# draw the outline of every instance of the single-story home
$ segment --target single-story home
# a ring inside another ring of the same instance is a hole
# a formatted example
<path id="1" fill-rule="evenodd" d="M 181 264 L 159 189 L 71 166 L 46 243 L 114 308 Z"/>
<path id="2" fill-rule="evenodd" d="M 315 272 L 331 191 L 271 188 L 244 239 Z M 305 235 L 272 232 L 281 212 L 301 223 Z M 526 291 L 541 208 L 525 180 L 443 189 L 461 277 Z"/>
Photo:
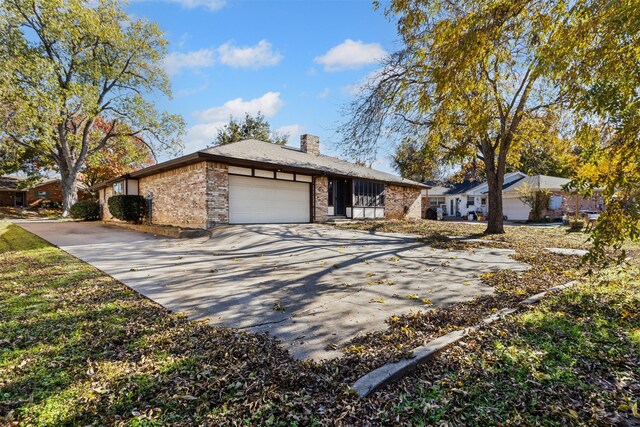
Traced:
<path id="1" fill-rule="evenodd" d="M 541 175 L 526 176 L 503 189 L 503 211 L 507 219 L 515 221 L 525 221 L 530 220 L 531 208 L 520 199 L 523 191 L 545 190 L 551 193 L 547 208 L 542 213 L 543 215 L 555 220 L 562 218 L 566 214 L 570 215 L 582 212 L 601 212 L 604 208 L 604 203 L 597 190 L 592 198 L 586 198 L 566 191 L 563 187 L 571 181 L 565 178 Z"/>
<path id="2" fill-rule="evenodd" d="M 90 189 L 98 191 L 104 219 L 113 219 L 108 210 L 108 199 L 115 194 L 141 195 L 150 200 L 151 223 L 201 228 L 210 228 L 218 224 L 289 223 L 324 222 L 332 218 L 421 218 L 421 190 L 429 186 L 390 174 L 321 154 L 319 138 L 312 135 L 302 135 L 300 149 L 256 140 L 246 140 L 206 149 L 133 172 L 96 185 Z"/>
<path id="3" fill-rule="evenodd" d="M 466 180 L 460 183 L 450 182 L 428 182 L 431 188 L 423 191 L 423 208 L 441 208 L 444 216 L 457 217 L 465 217 L 470 213 L 481 213 L 486 215 L 488 211 L 488 185 L 484 182 L 472 180 Z M 521 172 L 505 173 L 503 188 L 504 188 L 527 176 Z"/>
<path id="4" fill-rule="evenodd" d="M 524 189 L 537 190 L 546 190 L 551 193 L 549 205 L 542 214 L 552 219 L 559 219 L 565 214 L 573 214 L 575 210 L 599 212 L 605 208 L 601 198 L 597 192 L 594 197 L 586 199 L 578 195 L 571 194 L 562 188 L 571 181 L 565 178 L 542 175 L 528 176 L 521 172 L 512 172 L 505 174 L 503 186 L 503 214 L 509 221 L 530 221 L 531 208 L 521 200 L 521 194 Z M 465 217 L 472 212 L 486 215 L 488 211 L 488 186 L 486 182 L 480 183 L 472 181 L 466 181 L 462 183 L 443 183 L 433 184 L 428 193 L 423 190 L 423 207 L 442 208 L 444 216 L 460 216 Z"/>
<path id="5" fill-rule="evenodd" d="M 458 216 L 467 214 L 466 206 L 467 202 L 467 192 L 474 187 L 478 185 L 477 181 L 466 180 L 460 183 L 450 182 L 428 182 L 431 188 L 423 190 L 423 209 L 427 209 L 431 208 L 436 209 L 441 208 L 444 216 Z"/>
<path id="6" fill-rule="evenodd" d="M 62 203 L 63 200 L 61 183 L 59 178 L 50 178 L 42 179 L 34 184 L 27 186 L 20 185 L 26 178 L 15 176 L 0 176 L 0 206 L 25 207 L 33 204 L 39 201 L 44 200 L 56 203 Z M 78 197 L 80 199 L 91 196 L 83 184 L 79 184 Z"/>

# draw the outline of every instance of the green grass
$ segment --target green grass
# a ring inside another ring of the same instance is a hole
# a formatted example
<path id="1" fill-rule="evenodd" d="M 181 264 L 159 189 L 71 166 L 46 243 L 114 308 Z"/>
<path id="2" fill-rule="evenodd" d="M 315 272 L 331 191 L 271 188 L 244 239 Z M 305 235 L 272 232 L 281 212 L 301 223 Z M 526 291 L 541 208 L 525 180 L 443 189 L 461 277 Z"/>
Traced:
<path id="1" fill-rule="evenodd" d="M 603 425 L 619 423 L 624 419 L 640 420 L 634 416 L 632 408 L 640 399 L 640 268 L 610 272 L 544 301 L 539 307 L 510 318 L 466 340 L 463 353 L 461 346 L 449 350 L 432 365 L 406 380 L 401 387 L 411 389 L 385 405 L 384 413 L 387 420 L 398 420 L 413 425 L 431 425 L 445 420 L 471 426 L 502 425 Z M 445 370 L 458 373 L 443 379 Z"/>
<path id="2" fill-rule="evenodd" d="M 632 419 L 640 394 L 640 286 L 637 268 L 614 272 L 545 300 L 541 306 L 508 318 L 464 340 L 406 378 L 360 401 L 347 388 L 358 376 L 389 360 L 393 339 L 385 345 L 357 345 L 341 359 L 320 363 L 292 361 L 287 352 L 268 336 L 209 326 L 171 313 L 95 269 L 16 226 L 0 222 L 0 424 L 49 426 L 82 425 L 154 426 L 159 425 L 263 425 L 286 426 L 319 425 L 432 425 L 445 422 L 451 425 L 608 425 Z M 372 341 L 403 330 L 441 332 L 474 316 L 477 309 L 460 307 L 443 315 L 394 317 L 388 331 L 367 338 Z M 546 274 L 564 275 L 566 264 L 547 261 L 529 277 L 531 283 L 518 284 L 518 276 L 504 276 L 498 293 L 521 296 L 519 291 L 532 292 L 545 283 L 531 284 Z M 483 309 L 489 309 L 495 301 L 488 301 Z"/>
<path id="3" fill-rule="evenodd" d="M 328 387 L 335 382 L 338 372 L 326 375 L 327 368 L 293 361 L 274 341 L 265 336 L 212 327 L 171 313 L 95 269 L 16 226 L 0 222 L 0 424 L 11 422 L 26 425 L 50 426 L 98 424 L 142 425 L 191 425 L 200 423 L 255 425 L 274 419 L 273 425 L 292 425 L 300 419 L 311 422 L 314 414 L 305 414 L 300 403 L 310 398 L 295 380 L 305 376 L 315 386 Z"/>

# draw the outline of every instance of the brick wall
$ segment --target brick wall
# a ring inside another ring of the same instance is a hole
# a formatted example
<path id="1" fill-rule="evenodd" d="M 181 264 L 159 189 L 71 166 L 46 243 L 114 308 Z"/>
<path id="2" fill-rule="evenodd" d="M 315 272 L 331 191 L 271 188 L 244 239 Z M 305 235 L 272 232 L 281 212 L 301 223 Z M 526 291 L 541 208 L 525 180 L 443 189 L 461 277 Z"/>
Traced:
<path id="1" fill-rule="evenodd" d="M 29 189 L 27 193 L 27 203 L 30 204 L 39 199 L 45 197 L 36 195 L 40 192 L 47 192 L 46 200 L 47 199 L 53 202 L 57 202 L 61 203 L 63 199 L 61 186 L 58 181 L 54 181 L 43 185 L 35 186 Z"/>
<path id="2" fill-rule="evenodd" d="M 211 228 L 217 224 L 226 224 L 229 220 L 229 188 L 228 165 L 221 163 L 207 162 L 206 167 L 206 198 L 207 220 L 207 228 Z"/>
<path id="3" fill-rule="evenodd" d="M 153 192 L 152 213 L 152 222 L 156 224 L 198 228 L 206 228 L 208 224 L 207 217 L 207 163 L 205 161 L 141 178 L 139 182 L 139 194 L 144 196 L 150 192 Z"/>
<path id="4" fill-rule="evenodd" d="M 416 219 L 421 219 L 421 188 L 390 185 L 385 186 L 385 218 L 390 219 L 401 219 L 405 218 Z"/>
<path id="5" fill-rule="evenodd" d="M 113 187 L 109 186 L 98 191 L 98 200 L 100 204 L 102 212 L 102 220 L 107 221 L 121 221 L 112 217 L 109 211 L 108 204 L 108 200 L 113 194 Z"/>
<path id="6" fill-rule="evenodd" d="M 559 218 L 564 214 L 568 212 L 575 214 L 576 206 L 577 204 L 578 211 L 594 211 L 599 212 L 604 210 L 604 203 L 600 194 L 596 193 L 591 198 L 585 198 L 580 195 L 575 195 L 563 192 L 554 192 L 553 195 L 563 197 L 561 208 L 557 210 L 544 209 L 542 213 L 543 216 L 547 215 L 555 219 Z"/>
<path id="7" fill-rule="evenodd" d="M 328 177 L 324 176 L 320 176 L 315 178 L 315 190 L 313 195 L 314 199 L 314 207 L 313 222 L 326 222 L 328 218 Z"/>

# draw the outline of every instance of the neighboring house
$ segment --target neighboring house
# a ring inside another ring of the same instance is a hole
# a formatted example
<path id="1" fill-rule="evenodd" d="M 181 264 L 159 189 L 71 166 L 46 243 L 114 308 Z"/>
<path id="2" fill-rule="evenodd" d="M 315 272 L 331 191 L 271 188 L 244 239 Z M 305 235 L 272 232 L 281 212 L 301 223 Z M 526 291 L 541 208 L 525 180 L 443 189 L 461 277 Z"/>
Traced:
<path id="1" fill-rule="evenodd" d="M 505 173 L 502 189 L 503 189 L 503 215 L 510 219 L 514 216 L 514 213 L 522 210 L 521 206 L 522 202 L 518 199 L 519 204 L 513 204 L 514 200 L 506 196 L 509 188 L 513 188 L 513 186 L 525 179 L 527 175 L 521 172 Z M 477 212 L 486 215 L 488 214 L 488 194 L 489 190 L 487 182 L 484 182 L 477 185 L 468 191 L 466 196 L 468 196 L 466 212 L 463 215 L 473 212 Z"/>
<path id="2" fill-rule="evenodd" d="M 600 195 L 597 191 L 593 197 L 587 198 L 565 191 L 563 187 L 571 181 L 565 178 L 542 175 L 536 175 L 534 176 L 526 176 L 503 189 L 503 212 L 508 220 L 519 221 L 526 221 L 530 219 L 531 207 L 520 200 L 523 191 L 528 190 L 536 191 L 539 190 L 545 190 L 551 193 L 548 207 L 542 214 L 553 220 L 561 219 L 564 214 L 573 214 L 587 211 L 590 212 L 601 212 L 604 208 L 604 203 Z"/>
<path id="3" fill-rule="evenodd" d="M 467 180 L 461 183 L 443 182 L 428 182 L 431 188 L 423 191 L 423 207 L 425 210 L 430 207 L 435 209 L 442 208 L 444 216 L 466 216 L 470 213 L 481 213 L 486 215 L 488 211 L 488 188 L 487 184 L 476 181 Z M 510 185 L 514 182 L 525 177 L 525 174 L 518 172 L 505 174 L 504 181 L 504 187 Z"/>
<path id="4" fill-rule="evenodd" d="M 26 190 L 21 188 L 19 184 L 23 179 L 18 177 L 8 176 L 0 176 L 0 206 L 20 207 L 24 207 L 27 199 Z"/>
<path id="5" fill-rule="evenodd" d="M 467 180 L 461 183 L 443 182 L 430 182 L 426 183 L 431 187 L 427 190 L 423 191 L 424 201 L 424 209 L 432 208 L 436 209 L 441 207 L 444 216 L 462 216 L 466 215 L 468 211 L 467 207 L 468 201 L 468 191 L 478 185 L 478 181 L 471 181 Z"/>
<path id="6" fill-rule="evenodd" d="M 108 211 L 108 199 L 115 194 L 128 194 L 141 195 L 151 200 L 151 219 L 153 223 L 203 228 L 209 228 L 219 224 L 324 222 L 332 218 L 421 218 L 421 190 L 428 186 L 393 175 L 320 154 L 319 138 L 311 135 L 302 135 L 300 149 L 254 140 L 247 140 L 207 149 L 165 162 L 95 185 L 90 189 L 99 191 L 99 200 L 103 207 L 103 218 L 112 219 Z"/>
<path id="7" fill-rule="evenodd" d="M 563 190 L 563 186 L 569 183 L 570 179 L 542 175 L 528 176 L 521 172 L 505 173 L 503 188 L 503 214 L 507 220 L 516 221 L 529 221 L 532 208 L 520 200 L 523 189 L 544 190 L 551 192 L 549 206 L 542 214 L 554 220 L 560 219 L 565 214 L 573 214 L 576 210 L 600 212 L 605 208 L 602 199 L 598 193 L 593 197 L 586 199 L 578 195 L 574 195 Z M 462 183 L 445 183 L 435 184 L 427 191 L 423 189 L 423 209 L 430 207 L 435 208 L 442 207 L 444 216 L 467 216 L 470 212 L 488 214 L 488 186 L 486 182 L 482 183 L 466 181 Z"/>
<path id="8" fill-rule="evenodd" d="M 6 206 L 25 207 L 41 200 L 45 200 L 56 203 L 62 203 L 62 188 L 60 183 L 60 179 L 44 179 L 31 186 L 23 188 L 18 184 L 26 178 L 10 176 L 2 176 L 0 179 L 0 206 Z M 85 186 L 80 183 L 78 193 L 78 199 L 90 197 L 90 194 Z"/>

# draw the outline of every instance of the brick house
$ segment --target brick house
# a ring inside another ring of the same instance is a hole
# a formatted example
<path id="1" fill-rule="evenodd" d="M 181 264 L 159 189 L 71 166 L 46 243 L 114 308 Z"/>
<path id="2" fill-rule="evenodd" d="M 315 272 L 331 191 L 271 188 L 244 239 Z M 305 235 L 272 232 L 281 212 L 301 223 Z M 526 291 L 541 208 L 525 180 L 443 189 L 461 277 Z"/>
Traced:
<path id="1" fill-rule="evenodd" d="M 141 195 L 151 200 L 151 223 L 200 228 L 209 228 L 219 224 L 324 222 L 332 218 L 421 218 L 421 190 L 425 185 L 390 174 L 320 154 L 319 138 L 311 135 L 302 135 L 300 149 L 254 140 L 247 140 L 203 150 L 149 167 L 96 185 L 90 189 L 98 191 L 104 219 L 112 219 L 108 211 L 108 198 L 115 194 Z"/>
<path id="2" fill-rule="evenodd" d="M 40 200 L 45 200 L 56 203 L 62 203 L 62 189 L 59 178 L 44 179 L 28 187 L 23 187 L 19 185 L 26 178 L 11 176 L 2 176 L 0 179 L 0 206 L 27 207 Z M 80 184 L 78 192 L 78 199 L 92 197 L 84 185 Z"/>

